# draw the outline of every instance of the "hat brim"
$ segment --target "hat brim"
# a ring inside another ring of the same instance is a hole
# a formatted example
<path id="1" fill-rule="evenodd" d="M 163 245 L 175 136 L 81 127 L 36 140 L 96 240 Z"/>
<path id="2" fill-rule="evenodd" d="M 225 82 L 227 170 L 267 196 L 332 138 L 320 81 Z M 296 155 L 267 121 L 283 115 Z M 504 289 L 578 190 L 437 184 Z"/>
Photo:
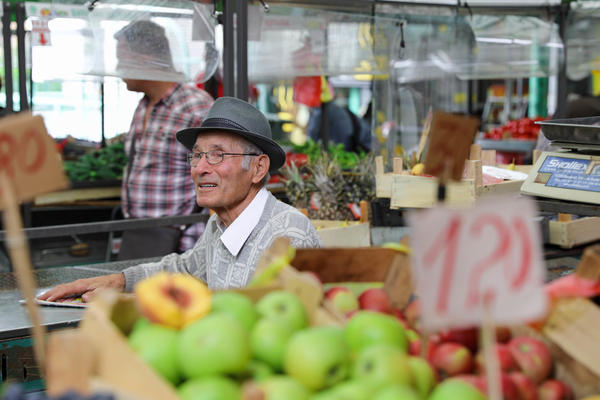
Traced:
<path id="1" fill-rule="evenodd" d="M 202 133 L 213 132 L 217 131 L 222 132 L 226 132 L 236 134 L 254 144 L 262 150 L 270 159 L 270 172 L 278 170 L 285 162 L 285 158 L 286 158 L 284 150 L 274 141 L 261 135 L 258 135 L 251 132 L 229 128 L 207 127 L 197 127 L 184 129 L 176 133 L 176 137 L 179 142 L 184 145 L 187 149 L 192 150 L 198 135 Z"/>

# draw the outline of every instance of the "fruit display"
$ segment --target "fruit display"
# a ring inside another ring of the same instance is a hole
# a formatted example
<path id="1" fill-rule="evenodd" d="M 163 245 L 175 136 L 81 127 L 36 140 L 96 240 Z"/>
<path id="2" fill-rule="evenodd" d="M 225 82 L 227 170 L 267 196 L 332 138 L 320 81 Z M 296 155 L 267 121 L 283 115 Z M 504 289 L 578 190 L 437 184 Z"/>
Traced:
<path id="1" fill-rule="evenodd" d="M 512 120 L 499 127 L 494 128 L 484 133 L 483 137 L 484 139 L 499 140 L 536 140 L 540 130 L 540 126 L 534 122 L 545 120 L 547 118 L 538 117 L 534 118 L 522 118 L 518 120 Z"/>
<path id="2" fill-rule="evenodd" d="M 309 163 L 301 167 L 294 163 L 284 166 L 281 171 L 285 179 L 286 196 L 296 208 L 307 209 L 309 218 L 320 220 L 355 220 L 350 205 L 357 204 L 362 200 L 371 201 L 375 198 L 374 154 L 370 153 L 360 157 L 355 155 L 356 159 L 351 165 L 343 158 L 339 152 L 322 152 L 319 157 L 311 157 Z"/>

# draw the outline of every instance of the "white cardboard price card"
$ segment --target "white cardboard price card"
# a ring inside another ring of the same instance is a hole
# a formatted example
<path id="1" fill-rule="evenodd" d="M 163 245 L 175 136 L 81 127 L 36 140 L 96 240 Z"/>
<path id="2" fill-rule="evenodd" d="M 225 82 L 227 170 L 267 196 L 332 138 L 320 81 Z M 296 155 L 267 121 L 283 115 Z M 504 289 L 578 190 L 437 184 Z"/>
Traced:
<path id="1" fill-rule="evenodd" d="M 495 322 L 501 324 L 521 323 L 534 320 L 544 315 L 547 305 L 547 299 L 543 290 L 544 270 L 541 254 L 541 243 L 539 231 L 533 220 L 535 213 L 535 205 L 529 199 L 516 199 L 497 198 L 477 203 L 472 209 L 452 209 L 442 206 L 410 215 L 414 275 L 416 279 L 417 293 L 421 300 L 423 326 L 427 329 L 480 325 L 484 318 L 484 303 Z"/>

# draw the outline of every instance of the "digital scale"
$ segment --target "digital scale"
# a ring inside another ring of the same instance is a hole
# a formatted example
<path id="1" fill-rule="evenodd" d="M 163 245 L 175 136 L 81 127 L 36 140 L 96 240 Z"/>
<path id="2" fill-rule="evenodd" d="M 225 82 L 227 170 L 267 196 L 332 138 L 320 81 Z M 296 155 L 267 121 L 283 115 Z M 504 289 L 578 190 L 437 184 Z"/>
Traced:
<path id="1" fill-rule="evenodd" d="M 538 159 L 521 187 L 522 194 L 572 202 L 577 202 L 600 205 L 600 117 L 587 117 L 584 118 L 558 119 L 538 122 L 545 137 L 550 140 L 552 145 L 560 149 L 552 152 L 543 152 Z"/>

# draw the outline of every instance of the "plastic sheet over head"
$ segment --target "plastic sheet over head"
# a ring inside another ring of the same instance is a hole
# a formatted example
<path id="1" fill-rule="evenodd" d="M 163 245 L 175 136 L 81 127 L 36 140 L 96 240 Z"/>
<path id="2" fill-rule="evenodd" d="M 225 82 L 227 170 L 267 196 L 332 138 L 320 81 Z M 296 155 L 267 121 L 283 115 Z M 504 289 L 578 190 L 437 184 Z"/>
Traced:
<path id="1" fill-rule="evenodd" d="M 215 45 L 215 32 L 216 20 L 212 15 L 212 5 L 186 1 L 146 0 L 139 2 L 115 0 L 101 0 L 94 2 L 76 2 L 68 7 L 81 7 L 78 16 L 80 23 L 68 36 L 59 34 L 64 28 L 65 24 L 58 24 L 59 13 L 53 13 L 53 9 L 65 8 L 64 2 L 55 1 L 52 5 L 48 17 L 52 42 L 47 51 L 53 51 L 59 56 L 67 51 L 83 53 L 73 65 L 64 61 L 65 69 L 74 74 L 103 77 L 108 76 L 130 79 L 183 82 L 187 81 L 204 82 L 212 76 L 217 69 L 220 57 Z M 72 48 L 76 42 L 78 49 Z"/>

